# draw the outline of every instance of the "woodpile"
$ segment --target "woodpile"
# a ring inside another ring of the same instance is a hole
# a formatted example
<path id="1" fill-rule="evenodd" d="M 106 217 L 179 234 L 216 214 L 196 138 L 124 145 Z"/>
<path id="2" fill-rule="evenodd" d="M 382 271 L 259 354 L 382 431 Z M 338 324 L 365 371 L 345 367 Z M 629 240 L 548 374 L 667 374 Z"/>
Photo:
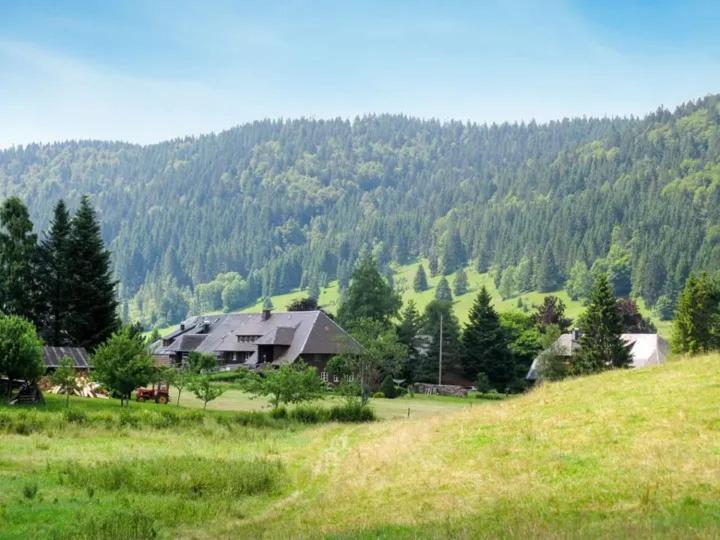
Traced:
<path id="1" fill-rule="evenodd" d="M 417 393 L 448 396 L 463 397 L 467 397 L 468 393 L 468 389 L 461 386 L 453 385 L 441 385 L 425 383 L 415 383 L 413 386 L 413 391 Z"/>
<path id="2" fill-rule="evenodd" d="M 80 376 L 75 379 L 75 386 L 69 394 L 81 397 L 107 399 L 109 398 L 107 392 L 101 388 L 99 384 L 84 376 Z M 51 394 L 66 395 L 66 388 L 61 385 L 50 386 L 48 390 Z"/>

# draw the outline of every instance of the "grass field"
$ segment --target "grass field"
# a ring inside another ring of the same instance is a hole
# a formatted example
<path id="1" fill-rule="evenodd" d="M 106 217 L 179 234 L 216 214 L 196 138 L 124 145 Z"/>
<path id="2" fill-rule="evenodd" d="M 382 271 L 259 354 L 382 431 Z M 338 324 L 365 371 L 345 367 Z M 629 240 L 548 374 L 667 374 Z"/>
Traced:
<path id="1" fill-rule="evenodd" d="M 366 424 L 271 428 L 254 428 L 216 420 L 224 412 L 183 410 L 192 422 L 167 428 L 122 426 L 109 429 L 95 424 L 69 423 L 22 433 L 0 431 L 0 538 L 9 538 L 122 537 L 205 538 L 537 538 L 636 537 L 717 538 L 720 534 L 720 355 L 676 360 L 663 366 L 631 371 L 618 371 L 544 386 L 518 398 L 469 406 L 460 399 L 456 409 Z M 7 416 L 57 414 L 62 402 L 53 397 L 48 411 L 20 411 L 0 407 L 0 427 Z M 98 415 L 120 411 L 115 403 L 73 400 L 73 408 L 93 407 Z M 132 405 L 131 409 L 150 416 L 158 408 L 154 404 Z M 229 395 L 239 407 L 244 397 Z"/>
<path id="2" fill-rule="evenodd" d="M 517 310 L 520 298 L 529 309 L 542 303 L 544 296 L 551 294 L 558 296 L 566 305 L 566 314 L 575 321 L 585 309 L 581 302 L 572 300 L 563 289 L 551 293 L 529 292 L 504 300 L 495 287 L 490 273 L 481 274 L 471 265 L 466 268 L 470 288 L 466 294 L 454 298 L 454 310 L 461 324 L 466 322 L 470 309 L 480 287 L 485 284 L 492 297 L 496 309 L 501 312 Z M 412 286 L 419 262 L 410 264 L 394 267 L 395 285 L 402 293 L 403 303 L 413 300 L 421 311 L 434 298 L 435 288 L 441 276 L 428 277 L 429 290 L 415 293 Z M 334 314 L 339 306 L 340 300 L 338 282 L 333 280 L 326 288 L 321 289 L 319 304 Z M 276 310 L 282 311 L 292 301 L 306 296 L 307 291 L 296 291 L 272 297 L 272 302 Z M 671 329 L 671 321 L 659 321 L 640 301 L 640 307 L 644 314 L 652 319 L 658 329 L 659 334 L 669 340 Z M 244 308 L 242 312 L 260 312 L 264 303 L 261 301 L 254 305 Z M 172 331 L 174 327 L 160 329 L 163 335 Z M 423 263 L 427 273 L 428 265 L 426 259 Z M 450 276 L 448 278 L 452 287 L 454 277 Z"/>

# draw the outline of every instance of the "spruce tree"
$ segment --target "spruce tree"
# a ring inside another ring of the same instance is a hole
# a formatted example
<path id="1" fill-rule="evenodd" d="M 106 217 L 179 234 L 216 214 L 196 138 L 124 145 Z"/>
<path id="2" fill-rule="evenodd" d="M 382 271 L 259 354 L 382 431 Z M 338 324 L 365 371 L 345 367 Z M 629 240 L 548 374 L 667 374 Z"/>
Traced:
<path id="1" fill-rule="evenodd" d="M 40 330 L 43 338 L 47 344 L 55 346 L 71 345 L 69 325 L 71 321 L 71 314 L 70 293 L 72 285 L 71 278 L 72 274 L 71 264 L 73 260 L 70 251 L 71 222 L 70 215 L 63 200 L 60 200 L 55 207 L 53 219 L 46 237 L 43 241 L 40 248 L 41 272 L 42 272 L 41 289 L 44 315 Z"/>
<path id="2" fill-rule="evenodd" d="M 349 288 L 338 311 L 338 318 L 343 325 L 347 325 L 352 322 L 359 319 L 370 319 L 387 323 L 396 316 L 401 305 L 400 297 L 385 280 L 380 273 L 374 259 L 366 257 L 358 264 L 353 273 Z"/>
<path id="3" fill-rule="evenodd" d="M 74 345 L 93 349 L 108 339 L 119 327 L 117 312 L 116 284 L 112 275 L 110 252 L 105 249 L 97 219 L 88 197 L 84 196 L 77 212 L 71 222 L 71 230 L 68 244 L 70 256 L 69 262 L 71 270 L 69 295 L 71 315 L 68 327 L 71 339 Z"/>
<path id="4" fill-rule="evenodd" d="M 617 306 L 617 302 L 606 274 L 599 275 L 590 294 L 588 307 L 581 319 L 581 327 L 580 350 L 573 362 L 572 371 L 579 374 L 591 373 L 613 368 L 621 368 L 630 367 L 632 360 L 629 346 L 621 339 L 622 329 L 622 321 Z"/>
<path id="5" fill-rule="evenodd" d="M 452 309 L 452 303 L 433 299 L 426 307 L 423 316 L 423 333 L 429 336 L 428 346 L 426 354 L 421 357 L 416 369 L 415 380 L 422 382 L 437 383 L 439 374 L 440 332 L 440 321 L 442 315 L 442 341 L 443 345 L 442 368 L 443 377 L 451 373 L 457 374 L 462 372 L 462 344 L 460 338 L 460 328 L 459 323 Z"/>
<path id="6" fill-rule="evenodd" d="M 565 305 L 559 297 L 552 295 L 544 296 L 543 302 L 536 310 L 533 316 L 534 322 L 540 331 L 545 333 L 546 329 L 551 326 L 557 327 L 561 333 L 567 332 L 573 321 L 565 316 Z"/>
<path id="7" fill-rule="evenodd" d="M 452 302 L 452 293 L 449 285 L 447 280 L 444 275 L 438 283 L 435 293 L 435 299 L 438 300 L 448 302 Z"/>
<path id="8" fill-rule="evenodd" d="M 400 377 L 409 380 L 413 380 L 417 366 L 418 352 L 418 336 L 422 329 L 423 321 L 414 301 L 409 299 L 402 311 L 400 317 L 400 322 L 397 329 L 398 340 L 407 347 L 408 352 L 407 359 L 401 373 Z"/>
<path id="9" fill-rule="evenodd" d="M 463 268 L 459 268 L 455 274 L 454 287 L 454 295 L 459 296 L 465 294 L 468 290 L 468 280 L 467 275 Z"/>
<path id="10" fill-rule="evenodd" d="M 720 285 L 716 279 L 712 279 L 706 272 L 701 274 L 689 277 L 682 292 L 678 298 L 673 327 L 672 345 L 674 352 L 694 354 L 714 350 L 720 348 Z"/>
<path id="11" fill-rule="evenodd" d="M 559 272 L 555 264 L 552 252 L 548 246 L 545 250 L 540 260 L 536 270 L 536 288 L 541 292 L 548 292 L 556 290 L 559 286 L 560 282 Z"/>
<path id="12" fill-rule="evenodd" d="M 474 380 L 481 373 L 485 374 L 491 386 L 500 391 L 504 391 L 513 379 L 514 369 L 513 359 L 509 349 L 508 339 L 505 332 L 500 323 L 499 316 L 491 304 L 491 298 L 484 285 L 479 292 L 469 314 L 469 318 L 462 337 L 464 353 L 463 364 L 466 374 Z"/>
<path id="13" fill-rule="evenodd" d="M 427 277 L 423 264 L 419 264 L 418 268 L 414 278 L 413 287 L 415 292 L 421 292 L 427 290 L 428 286 Z"/>
<path id="14" fill-rule="evenodd" d="M 5 201 L 0 208 L 0 313 L 23 317 L 38 326 L 40 315 L 39 273 L 39 249 L 37 243 L 37 236 L 33 232 L 33 226 L 27 209 L 20 199 L 12 197 Z"/>
<path id="15" fill-rule="evenodd" d="M 428 258 L 429 271 L 431 276 L 433 277 L 439 274 L 439 262 L 437 257 L 435 254 L 431 254 Z"/>
<path id="16" fill-rule="evenodd" d="M 448 275 L 466 263 L 467 257 L 466 252 L 459 233 L 457 230 L 452 230 L 447 234 L 443 245 L 442 260 L 442 271 L 444 275 Z"/>

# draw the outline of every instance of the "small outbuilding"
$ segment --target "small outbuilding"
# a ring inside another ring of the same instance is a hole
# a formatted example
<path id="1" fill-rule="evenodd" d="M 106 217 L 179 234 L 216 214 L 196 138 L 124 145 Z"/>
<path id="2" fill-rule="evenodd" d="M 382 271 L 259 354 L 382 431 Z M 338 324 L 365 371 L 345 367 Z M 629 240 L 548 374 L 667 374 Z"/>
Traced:
<path id="1" fill-rule="evenodd" d="M 631 367 L 638 368 L 665 363 L 669 349 L 668 342 L 657 334 L 629 334 L 621 334 L 621 338 L 630 348 L 632 363 Z M 566 358 L 568 363 L 572 363 L 572 357 L 580 350 L 580 332 L 576 330 L 571 333 L 562 334 L 553 345 L 557 355 Z M 541 356 L 537 356 L 534 360 L 526 376 L 528 381 L 536 381 L 539 377 L 538 369 Z"/>
<path id="2" fill-rule="evenodd" d="M 88 373 L 92 368 L 90 361 L 90 357 L 86 349 L 81 347 L 61 347 L 45 346 L 43 349 L 43 357 L 47 372 L 55 371 L 60 365 L 63 358 L 69 358 L 73 361 L 76 371 Z"/>

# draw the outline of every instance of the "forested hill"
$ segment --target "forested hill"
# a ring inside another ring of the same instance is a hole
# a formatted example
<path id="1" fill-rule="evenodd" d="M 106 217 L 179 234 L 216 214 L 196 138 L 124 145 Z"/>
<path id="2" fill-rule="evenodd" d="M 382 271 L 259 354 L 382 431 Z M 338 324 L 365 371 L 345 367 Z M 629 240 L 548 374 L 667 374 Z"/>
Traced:
<path id="1" fill-rule="evenodd" d="M 539 124 L 485 126 L 455 122 L 424 121 L 402 116 L 383 115 L 347 120 L 261 121 L 216 134 L 146 146 L 101 142 L 72 142 L 16 148 L 0 152 L 0 196 L 19 195 L 28 203 L 37 225 L 44 226 L 57 199 L 63 196 L 73 208 L 83 193 L 91 193 L 103 224 L 103 234 L 113 250 L 122 296 L 151 324 L 185 315 L 186 310 L 208 308 L 219 301 L 232 308 L 265 295 L 316 284 L 337 277 L 346 284 L 354 261 L 366 249 L 383 263 L 407 261 L 421 254 L 438 260 L 440 270 L 449 273 L 468 260 L 482 268 L 517 269 L 518 288 L 551 289 L 595 264 L 611 272 L 618 293 L 635 292 L 654 305 L 660 295 L 672 300 L 692 269 L 719 267 L 720 256 L 720 96 L 711 96 L 670 111 L 662 109 L 641 119 L 579 119 Z"/>

